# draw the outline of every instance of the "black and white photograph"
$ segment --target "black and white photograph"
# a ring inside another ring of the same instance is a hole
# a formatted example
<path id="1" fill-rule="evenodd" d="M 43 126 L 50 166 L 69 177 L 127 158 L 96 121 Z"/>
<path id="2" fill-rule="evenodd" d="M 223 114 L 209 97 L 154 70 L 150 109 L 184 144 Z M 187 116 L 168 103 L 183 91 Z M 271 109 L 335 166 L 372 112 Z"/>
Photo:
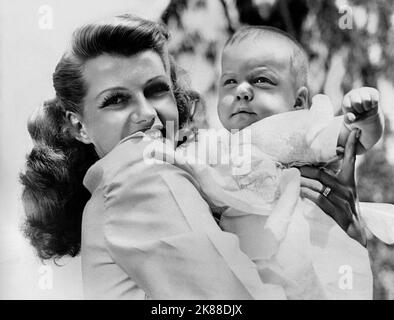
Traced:
<path id="1" fill-rule="evenodd" d="M 207 304 L 193 311 L 194 315 L 242 315 L 240 300 L 394 300 L 394 0 L 51 0 L 0 0 L 0 300 L 205 300 Z M 184 317 L 192 309 L 158 304 L 149 311 L 150 315 Z M 222 304 L 208 304 L 212 300 L 223 300 Z"/>

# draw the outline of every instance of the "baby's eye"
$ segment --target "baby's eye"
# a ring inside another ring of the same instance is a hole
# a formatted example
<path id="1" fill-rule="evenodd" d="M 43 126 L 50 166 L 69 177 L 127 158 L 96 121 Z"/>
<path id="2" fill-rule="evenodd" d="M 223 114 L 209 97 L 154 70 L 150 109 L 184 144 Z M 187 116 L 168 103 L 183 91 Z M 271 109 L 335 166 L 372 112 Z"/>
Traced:
<path id="1" fill-rule="evenodd" d="M 234 79 L 229 79 L 225 80 L 223 84 L 224 86 L 233 84 L 237 84 L 237 81 Z"/>
<path id="2" fill-rule="evenodd" d="M 258 77 L 254 79 L 254 83 L 259 84 L 267 84 L 274 85 L 274 82 L 269 79 L 270 78 L 264 77 Z"/>

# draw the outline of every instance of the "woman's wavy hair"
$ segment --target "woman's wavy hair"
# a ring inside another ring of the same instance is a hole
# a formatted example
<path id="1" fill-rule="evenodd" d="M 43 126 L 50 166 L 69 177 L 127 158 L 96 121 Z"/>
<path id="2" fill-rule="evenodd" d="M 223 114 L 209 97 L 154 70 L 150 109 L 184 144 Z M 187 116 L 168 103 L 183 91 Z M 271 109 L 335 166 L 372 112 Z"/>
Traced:
<path id="1" fill-rule="evenodd" d="M 131 56 L 146 50 L 153 50 L 159 54 L 165 67 L 170 69 L 173 91 L 179 112 L 180 129 L 186 124 L 191 117 L 190 112 L 191 106 L 201 99 L 197 93 L 183 88 L 178 81 L 176 67 L 167 50 L 169 35 L 164 25 L 129 15 L 122 15 L 108 20 L 83 26 L 74 32 L 70 50 L 63 55 L 56 67 L 53 77 L 53 83 L 56 94 L 55 98 L 46 102 L 36 110 L 28 123 L 28 130 L 35 145 L 28 155 L 25 172 L 19 176 L 24 187 L 22 197 L 24 203 L 26 218 L 22 227 L 24 233 L 36 250 L 41 259 L 57 259 L 65 255 L 76 256 L 80 252 L 82 212 L 91 195 L 82 183 L 84 177 L 89 167 L 99 159 L 93 145 L 85 145 L 74 138 L 73 132 L 66 115 L 66 111 L 72 111 L 83 115 L 83 99 L 86 94 L 86 85 L 83 79 L 83 67 L 86 61 L 105 53 L 126 56 Z"/>

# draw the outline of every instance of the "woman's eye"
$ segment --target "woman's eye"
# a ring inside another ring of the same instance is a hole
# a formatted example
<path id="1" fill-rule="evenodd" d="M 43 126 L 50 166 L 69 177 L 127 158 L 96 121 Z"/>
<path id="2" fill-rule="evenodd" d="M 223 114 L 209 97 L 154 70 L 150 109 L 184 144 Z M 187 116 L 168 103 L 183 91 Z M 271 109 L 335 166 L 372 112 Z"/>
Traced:
<path id="1" fill-rule="evenodd" d="M 274 85 L 274 82 L 269 79 L 270 78 L 262 77 L 257 77 L 254 81 L 254 83 L 259 84 L 267 84 Z"/>
<path id="2" fill-rule="evenodd" d="M 226 80 L 225 80 L 223 84 L 224 84 L 224 86 L 233 84 L 237 84 L 237 81 L 234 79 L 228 79 Z"/>
<path id="3" fill-rule="evenodd" d="M 157 97 L 167 93 L 170 91 L 170 86 L 166 83 L 156 83 L 158 84 L 154 84 L 146 88 L 145 87 L 144 93 L 146 97 L 150 97 L 152 96 Z"/>
<path id="4" fill-rule="evenodd" d="M 108 100 L 107 101 L 108 104 L 118 104 L 122 102 L 123 101 L 121 97 L 113 97 Z"/>
<path id="5" fill-rule="evenodd" d="M 113 105 L 118 105 L 124 103 L 128 101 L 130 97 L 124 94 L 117 94 L 104 98 L 101 108 Z"/>

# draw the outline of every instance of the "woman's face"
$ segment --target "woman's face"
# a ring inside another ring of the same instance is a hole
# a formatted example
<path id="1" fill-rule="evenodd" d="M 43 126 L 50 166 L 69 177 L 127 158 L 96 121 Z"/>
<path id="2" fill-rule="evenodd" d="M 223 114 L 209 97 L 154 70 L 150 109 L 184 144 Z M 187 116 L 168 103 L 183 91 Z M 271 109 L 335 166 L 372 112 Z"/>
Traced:
<path id="1" fill-rule="evenodd" d="M 105 54 L 99 56 L 86 62 L 83 72 L 84 80 L 87 85 L 87 93 L 84 100 L 83 116 L 81 122 L 88 138 L 88 142 L 93 143 L 99 156 L 102 157 L 112 150 L 122 139 L 136 132 L 149 130 L 154 123 L 161 122 L 163 126 L 170 125 L 174 126 L 174 130 L 167 130 L 167 139 L 174 140 L 173 133 L 177 132 L 178 126 L 178 112 L 171 86 L 170 76 L 166 71 L 159 55 L 151 49 L 129 57 Z"/>

